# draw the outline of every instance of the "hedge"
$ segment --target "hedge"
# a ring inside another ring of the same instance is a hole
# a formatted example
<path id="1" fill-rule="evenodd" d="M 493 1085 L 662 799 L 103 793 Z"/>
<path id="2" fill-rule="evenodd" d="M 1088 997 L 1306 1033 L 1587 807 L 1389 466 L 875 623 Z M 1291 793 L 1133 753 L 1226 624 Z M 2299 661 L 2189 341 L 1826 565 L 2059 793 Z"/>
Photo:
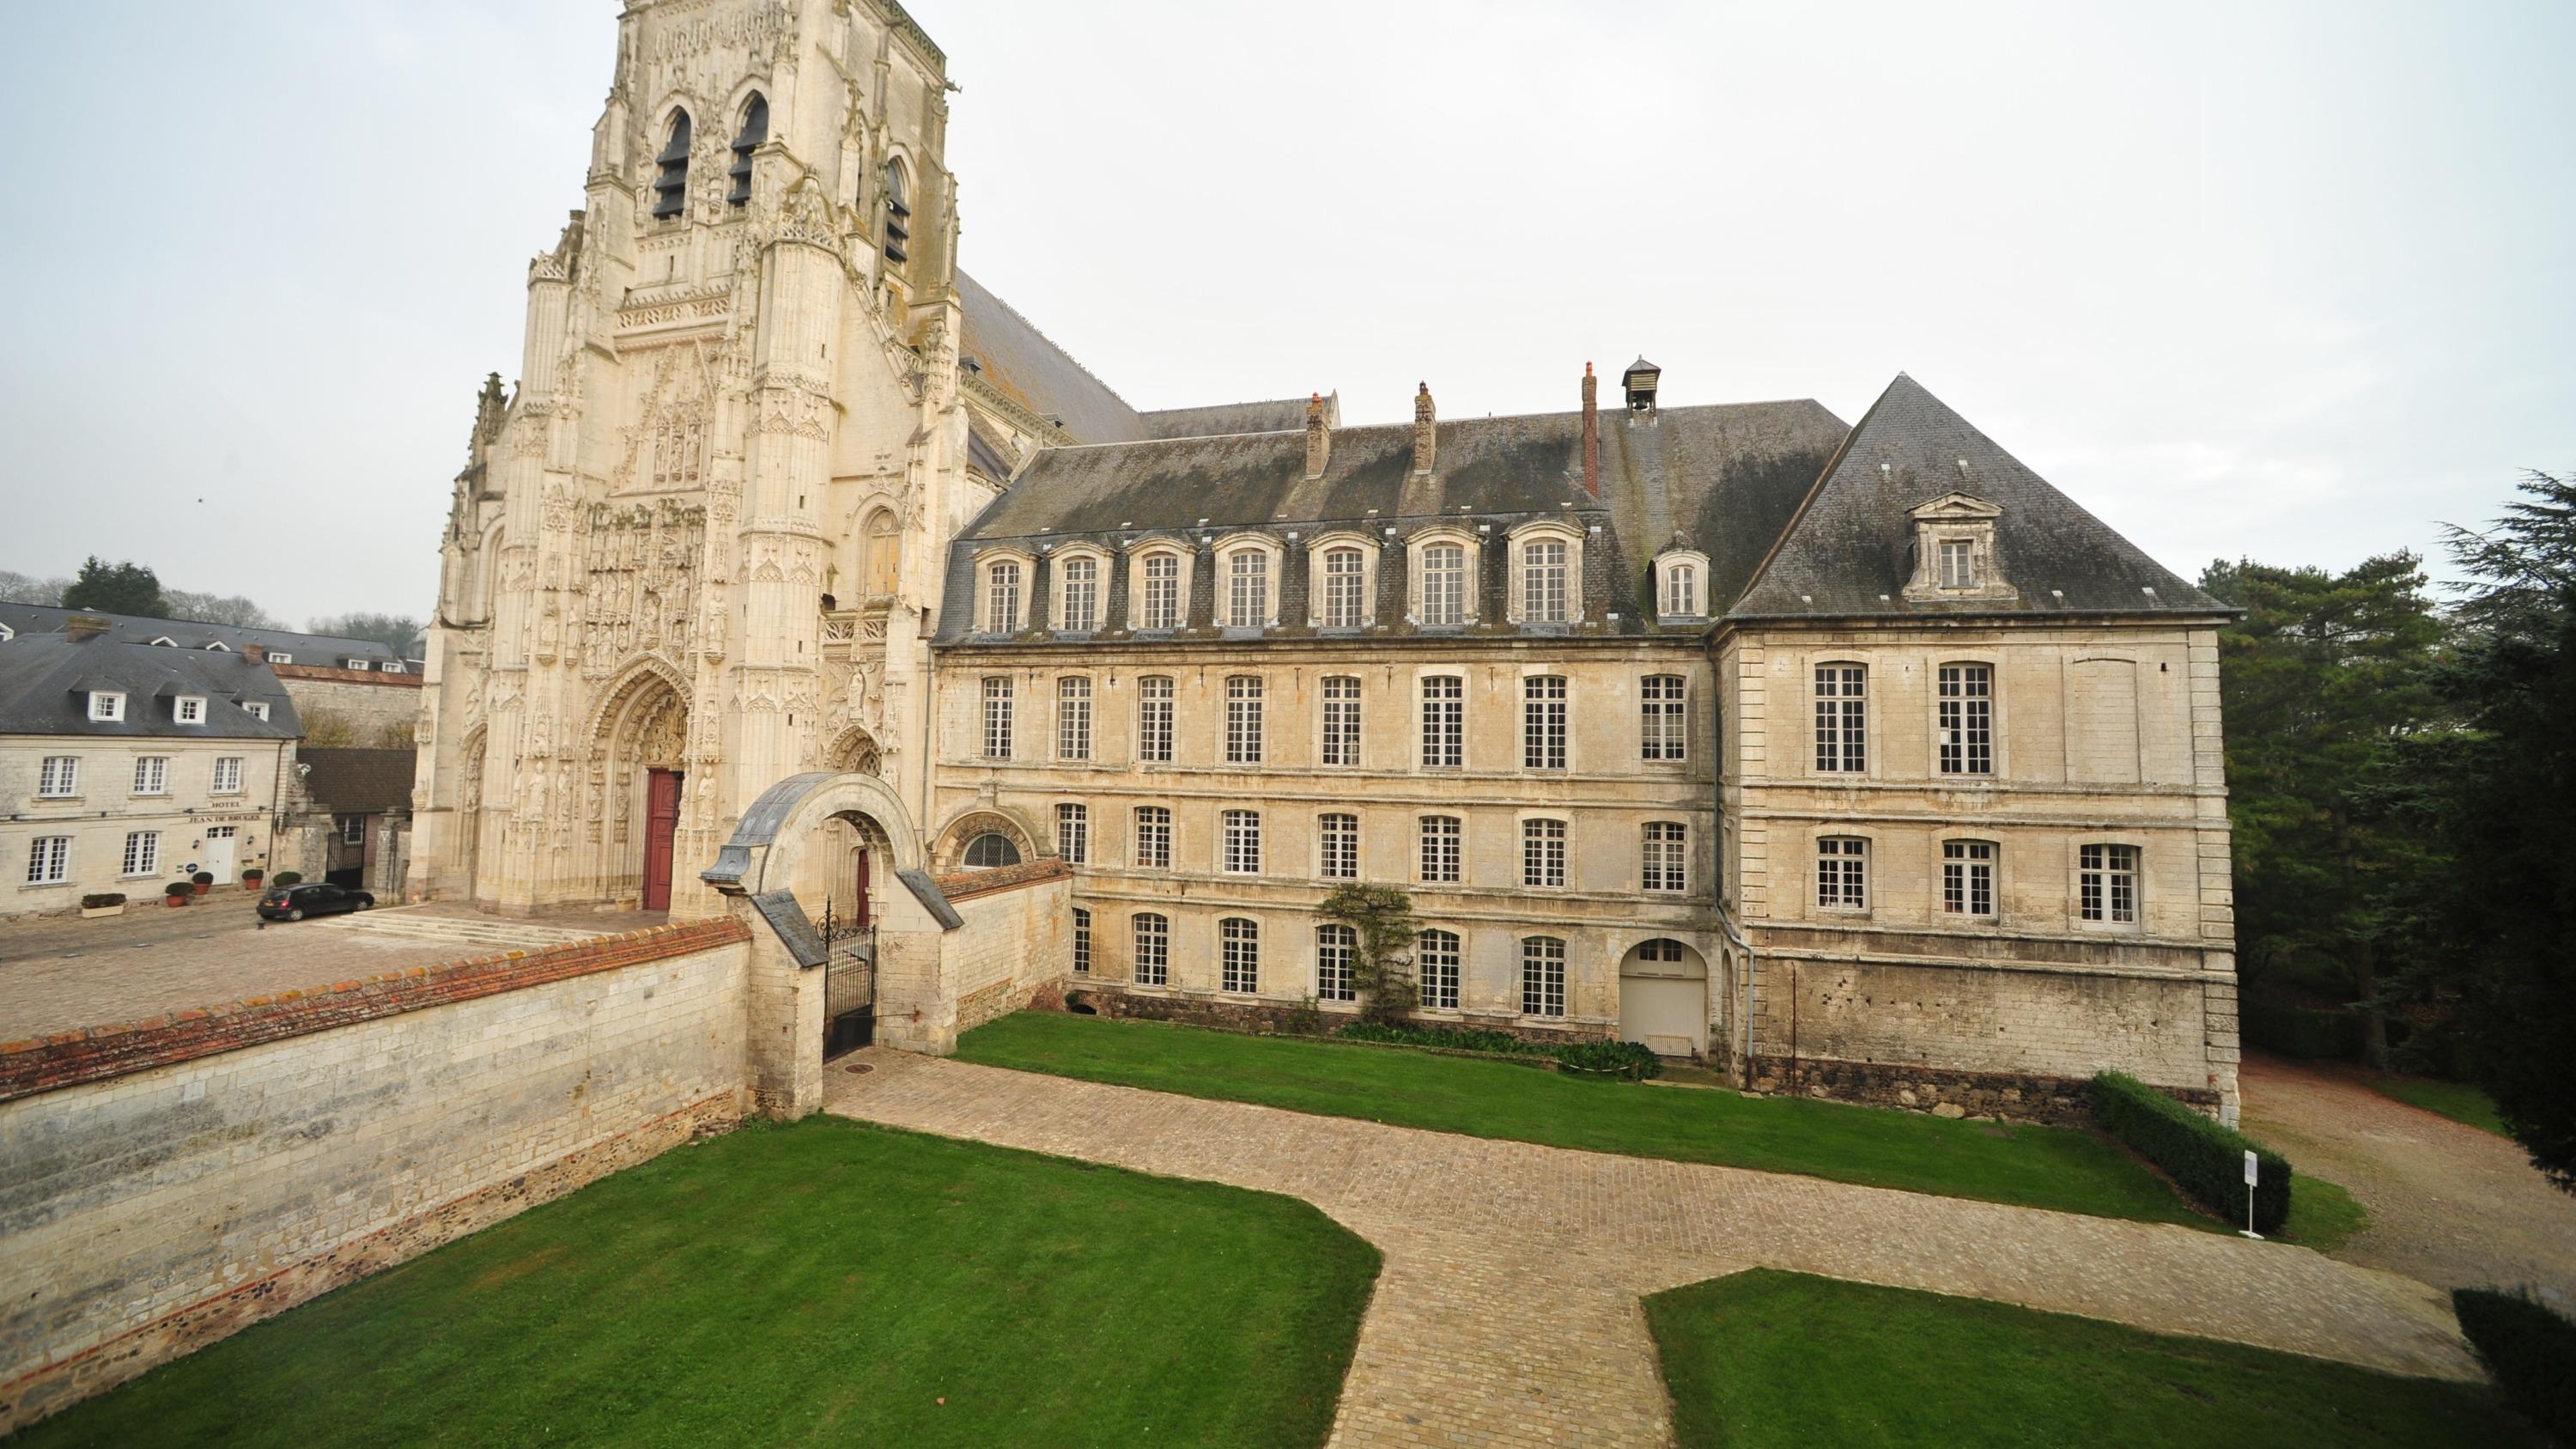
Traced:
<path id="1" fill-rule="evenodd" d="M 1359 1020 L 1341 1027 L 1335 1035 L 1344 1040 L 1386 1043 L 1486 1054 L 1552 1058 L 1563 1070 L 1643 1081 L 1661 1073 L 1661 1060 L 1641 1043 L 1590 1041 L 1559 1045 L 1536 1042 L 1499 1031 L 1381 1024 Z"/>
<path id="2" fill-rule="evenodd" d="M 2249 1150 L 2257 1153 L 2260 1181 L 2253 1194 L 2253 1230 L 2268 1236 L 2280 1231 L 2290 1206 L 2291 1170 L 2287 1160 L 2192 1108 L 2122 1073 L 2103 1073 L 2092 1080 L 2092 1108 L 2099 1125 L 2168 1173 L 2185 1192 L 2236 1225 L 2247 1222 L 2247 1188 L 2243 1181 L 2243 1156 Z"/>
<path id="3" fill-rule="evenodd" d="M 2245 1043 L 2300 1059 L 2360 1060 L 2362 1053 L 2363 1024 L 2359 1016 L 2349 1011 L 2312 1009 L 2250 999 L 2240 1001 L 2240 1031 Z"/>
<path id="4" fill-rule="evenodd" d="M 2545 1430 L 2561 1438 L 2576 1439 L 2576 1324 L 2524 1294 L 2465 1288 L 2453 1290 L 2452 1302 L 2463 1332 L 2513 1404 Z"/>

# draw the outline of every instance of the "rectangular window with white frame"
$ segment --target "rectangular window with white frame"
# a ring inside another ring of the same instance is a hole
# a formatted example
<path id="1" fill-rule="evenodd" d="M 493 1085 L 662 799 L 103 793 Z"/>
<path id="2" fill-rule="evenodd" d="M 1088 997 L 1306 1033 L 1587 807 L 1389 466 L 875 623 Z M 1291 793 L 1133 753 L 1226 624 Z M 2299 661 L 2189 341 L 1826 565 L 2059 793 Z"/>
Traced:
<path id="1" fill-rule="evenodd" d="M 406 664 L 399 660 L 384 661 L 380 668 L 380 673 L 391 674 L 403 674 L 407 672 Z"/>
<path id="2" fill-rule="evenodd" d="M 1993 773 L 1992 668 L 1983 664 L 1949 664 L 1938 668 L 1938 763 L 1940 773 L 1950 775 L 1989 775 Z"/>
<path id="3" fill-rule="evenodd" d="M 1092 756 L 1092 680 L 1086 676 L 1066 676 L 1058 680 L 1057 721 L 1057 753 L 1060 760 L 1070 762 L 1089 761 Z"/>
<path id="4" fill-rule="evenodd" d="M 1698 571 L 1695 564 L 1684 562 L 1677 562 L 1666 566 L 1661 614 L 1669 618 L 1698 617 L 1702 611 L 1698 595 Z"/>
<path id="5" fill-rule="evenodd" d="M 1359 874 L 1359 822 L 1357 816 L 1346 813 L 1329 813 L 1320 817 L 1318 823 L 1319 855 L 1319 875 L 1326 880 L 1356 880 Z"/>
<path id="6" fill-rule="evenodd" d="M 1952 840 L 1943 842 L 1942 903 L 1944 915 L 1986 920 L 1996 915 L 1995 874 L 1996 849 L 1992 842 Z"/>
<path id="7" fill-rule="evenodd" d="M 214 763 L 211 792 L 218 795 L 239 793 L 243 788 L 243 757 L 218 757 Z"/>
<path id="8" fill-rule="evenodd" d="M 1464 622 L 1468 590 L 1466 553 L 1462 545 L 1441 543 L 1427 546 L 1421 551 L 1422 571 L 1419 623 L 1434 627 L 1458 626 Z"/>
<path id="9" fill-rule="evenodd" d="M 1016 561 L 1002 560 L 991 565 L 987 572 L 985 632 L 999 634 L 1017 633 L 1020 628 L 1022 575 L 1021 566 Z"/>
<path id="10" fill-rule="evenodd" d="M 1222 845 L 1221 868 L 1226 874 L 1257 875 L 1261 872 L 1262 847 L 1260 814 L 1255 811 L 1238 809 L 1222 811 Z"/>
<path id="11" fill-rule="evenodd" d="M 1347 924 L 1327 923 L 1316 928 L 1316 996 L 1321 1001 L 1352 1002 L 1357 998 L 1355 969 L 1357 938 L 1355 929 Z"/>
<path id="12" fill-rule="evenodd" d="M 1229 560 L 1229 627 L 1241 629 L 1261 628 L 1267 623 L 1270 594 L 1269 555 L 1259 549 L 1247 548 L 1234 553 Z"/>
<path id="13" fill-rule="evenodd" d="M 1425 676 L 1421 681 L 1421 767 L 1428 769 L 1457 769 L 1463 764 L 1464 679 L 1453 675 Z"/>
<path id="14" fill-rule="evenodd" d="M 1828 664 L 1815 669 L 1816 770 L 1826 773 L 1858 773 L 1866 770 L 1866 667 L 1854 664 Z"/>
<path id="15" fill-rule="evenodd" d="M 1085 804 L 1067 802 L 1056 805 L 1056 825 L 1059 853 L 1068 865 L 1088 864 L 1088 810 Z"/>
<path id="16" fill-rule="evenodd" d="M 1226 762 L 1230 764 L 1260 764 L 1264 757 L 1264 682 L 1259 676 L 1229 676 L 1225 682 L 1226 706 Z"/>
<path id="17" fill-rule="evenodd" d="M 123 720 L 124 716 L 126 697 L 125 693 L 110 691 L 92 691 L 89 696 L 89 719 L 96 722 L 114 722 Z"/>
<path id="18" fill-rule="evenodd" d="M 206 697 L 192 696 L 179 696 L 174 701 L 174 722 L 181 724 L 200 725 L 205 723 L 207 703 Z"/>
<path id="19" fill-rule="evenodd" d="M 1006 677 L 986 677 L 982 681 L 983 758 L 1006 760 L 1013 755 L 1013 681 Z"/>
<path id="20" fill-rule="evenodd" d="M 1169 869 L 1171 864 L 1172 822 L 1170 809 L 1164 807 L 1140 806 L 1135 809 L 1135 867 L 1151 869 Z"/>
<path id="21" fill-rule="evenodd" d="M 2086 921 L 2110 924 L 2135 924 L 2138 920 L 2140 850 L 2136 846 L 2115 844 L 2087 844 L 2079 848 L 2079 897 L 2081 918 Z"/>
<path id="22" fill-rule="evenodd" d="M 1173 762 L 1175 693 L 1174 682 L 1170 677 L 1149 676 L 1138 679 L 1138 761 L 1148 763 L 1169 763 Z"/>
<path id="23" fill-rule="evenodd" d="M 1318 759 L 1323 766 L 1357 766 L 1360 762 L 1361 728 L 1361 680 L 1355 677 L 1333 676 L 1322 680 L 1322 735 Z"/>
<path id="24" fill-rule="evenodd" d="M 25 882 L 30 885 L 60 884 L 67 880 L 71 841 L 69 836 L 40 836 L 32 840 Z"/>
<path id="25" fill-rule="evenodd" d="M 1072 909 L 1072 956 L 1071 969 L 1074 974 L 1089 975 L 1092 969 L 1092 913 L 1087 909 L 1077 907 Z"/>
<path id="26" fill-rule="evenodd" d="M 1416 948 L 1416 973 L 1421 1004 L 1429 1009 L 1454 1010 L 1459 1008 L 1462 952 L 1460 938 L 1454 933 L 1439 929 L 1421 931 Z"/>
<path id="27" fill-rule="evenodd" d="M 271 707 L 268 701 L 247 701 L 242 704 L 243 709 L 255 718 L 265 721 L 271 719 Z"/>
<path id="28" fill-rule="evenodd" d="M 1974 587 L 1976 582 L 1974 571 L 1972 541 L 1965 539 L 1944 539 L 1939 542 L 1939 568 L 1941 587 L 1961 589 Z"/>
<path id="29" fill-rule="evenodd" d="M 1542 818 L 1523 822 L 1524 848 L 1524 886 L 1534 888 L 1563 888 L 1566 884 L 1566 822 L 1560 819 Z"/>
<path id="30" fill-rule="evenodd" d="M 1140 913 L 1132 918 L 1133 946 L 1133 974 L 1136 984 L 1148 986 L 1168 985 L 1169 925 L 1167 917 L 1154 913 Z"/>
<path id="31" fill-rule="evenodd" d="M 1424 883 L 1459 883 L 1461 879 L 1463 826 L 1460 817 L 1436 815 L 1423 817 L 1419 821 L 1420 843 L 1419 858 L 1420 880 Z"/>
<path id="32" fill-rule="evenodd" d="M 1567 1013 L 1565 942 L 1557 937 L 1526 937 L 1522 943 L 1522 1013 L 1529 1016 L 1562 1017 Z"/>
<path id="33" fill-rule="evenodd" d="M 169 757 L 156 755 L 136 756 L 132 785 L 132 794 L 140 796 L 159 796 L 167 793 Z"/>
<path id="34" fill-rule="evenodd" d="M 291 652 L 270 651 L 266 657 L 268 663 L 275 664 L 293 664 L 294 656 Z"/>
<path id="35" fill-rule="evenodd" d="M 1567 768 L 1568 715 L 1566 679 L 1561 675 L 1538 675 L 1524 678 L 1524 768 L 1535 770 L 1563 770 Z"/>
<path id="36" fill-rule="evenodd" d="M 341 842 L 345 845 L 356 846 L 364 844 L 367 817 L 363 815 L 350 815 L 341 817 L 339 821 Z"/>
<path id="37" fill-rule="evenodd" d="M 1681 893 L 1688 890 L 1687 826 L 1678 822 L 1647 822 L 1642 827 L 1642 888 L 1649 892 Z"/>
<path id="38" fill-rule="evenodd" d="M 1220 921 L 1220 989 L 1226 993 L 1253 994 L 1259 991 L 1259 929 L 1257 923 L 1249 919 L 1228 917 Z"/>
<path id="39" fill-rule="evenodd" d="M 1641 759 L 1652 762 L 1681 762 L 1688 758 L 1686 680 L 1680 675 L 1645 676 L 1640 688 Z"/>
<path id="40" fill-rule="evenodd" d="M 39 799 L 63 799 L 77 796 L 79 785 L 79 757 L 71 756 L 44 757 L 41 768 L 38 795 Z"/>
<path id="41" fill-rule="evenodd" d="M 155 831 L 137 831 L 126 834 L 120 875 L 127 878 L 157 874 L 159 868 L 160 833 Z"/>
<path id="42" fill-rule="evenodd" d="M 1068 558 L 1061 565 L 1061 603 L 1057 628 L 1060 632 L 1089 633 L 1096 629 L 1098 609 L 1098 561 L 1087 556 Z"/>
<path id="43" fill-rule="evenodd" d="M 1867 856 L 1868 841 L 1862 837 L 1828 837 L 1819 838 L 1817 868 L 1817 906 L 1826 910 L 1858 911 L 1868 909 Z"/>
<path id="44" fill-rule="evenodd" d="M 1368 614 L 1365 595 L 1366 566 L 1364 554 L 1356 548 L 1329 549 L 1324 556 L 1324 626 L 1330 628 L 1358 628 L 1364 624 Z"/>

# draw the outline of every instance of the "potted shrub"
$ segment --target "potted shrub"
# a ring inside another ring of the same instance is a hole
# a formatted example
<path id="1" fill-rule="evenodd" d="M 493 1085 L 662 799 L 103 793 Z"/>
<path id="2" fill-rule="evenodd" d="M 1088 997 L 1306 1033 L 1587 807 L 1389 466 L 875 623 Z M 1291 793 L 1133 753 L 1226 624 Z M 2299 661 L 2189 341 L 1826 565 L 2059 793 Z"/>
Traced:
<path id="1" fill-rule="evenodd" d="M 275 879 L 275 885 L 281 888 L 293 886 L 301 882 L 303 878 L 300 872 L 290 870 L 280 872 Z"/>
<path id="2" fill-rule="evenodd" d="M 165 903 L 172 907 L 186 906 L 197 891 L 192 882 L 183 880 L 170 882 L 165 888 Z"/>
<path id="3" fill-rule="evenodd" d="M 242 880 L 245 889 L 254 893 L 260 890 L 264 881 L 264 869 L 257 867 L 252 867 L 242 871 Z"/>
<path id="4" fill-rule="evenodd" d="M 81 913 L 83 918 L 97 918 L 122 914 L 127 897 L 118 892 L 84 894 L 81 901 Z"/>
<path id="5" fill-rule="evenodd" d="M 202 895 L 208 892 L 214 882 L 214 877 L 211 872 L 199 871 L 194 874 L 191 879 L 195 894 Z"/>

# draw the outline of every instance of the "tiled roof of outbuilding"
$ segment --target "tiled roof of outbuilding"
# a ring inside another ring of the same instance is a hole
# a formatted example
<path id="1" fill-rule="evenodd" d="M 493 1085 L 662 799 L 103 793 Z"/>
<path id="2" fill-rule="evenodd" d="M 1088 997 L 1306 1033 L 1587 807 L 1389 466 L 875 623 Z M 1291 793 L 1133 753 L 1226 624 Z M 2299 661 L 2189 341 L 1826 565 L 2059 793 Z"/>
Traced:
<path id="1" fill-rule="evenodd" d="M 127 642 L 106 635 L 77 640 L 65 634 L 24 635 L 0 648 L 0 735 L 292 739 L 302 732 L 291 698 L 268 667 L 234 652 L 180 649 Z M 88 694 L 93 691 L 123 692 L 127 697 L 123 720 L 90 720 Z M 183 695 L 208 699 L 205 725 L 181 725 L 174 719 L 174 701 Z M 262 721 L 240 705 L 265 701 L 271 717 Z"/>
<path id="2" fill-rule="evenodd" d="M 1150 438 L 1166 439 L 1296 430 L 1303 432 L 1309 398 L 1286 398 L 1278 399 L 1148 411 L 1141 415 Z M 1338 394 L 1326 399 L 1328 425 L 1338 422 Z"/>
<path id="3" fill-rule="evenodd" d="M 1730 618 L 2085 613 L 2221 612 L 2226 607 L 2160 565 L 1996 444 L 1910 377 L 1900 374 L 1855 427 L 1731 610 Z M 1902 592 L 1912 574 L 1915 523 L 1910 510 L 1957 491 L 2001 507 L 1995 542 L 1998 570 L 2020 594 L 2016 601 L 1966 603 L 1907 602 Z"/>
<path id="4" fill-rule="evenodd" d="M 111 638 L 143 644 L 165 636 L 182 649 L 208 649 L 219 643 L 236 652 L 249 642 L 298 655 L 297 662 L 316 663 L 326 658 L 335 665 L 347 658 L 367 658 L 373 665 L 405 658 L 395 650 L 377 641 L 276 629 L 224 625 L 39 605 L 0 602 L 0 622 L 19 636 L 61 633 L 73 617 L 94 617 L 109 621 Z"/>

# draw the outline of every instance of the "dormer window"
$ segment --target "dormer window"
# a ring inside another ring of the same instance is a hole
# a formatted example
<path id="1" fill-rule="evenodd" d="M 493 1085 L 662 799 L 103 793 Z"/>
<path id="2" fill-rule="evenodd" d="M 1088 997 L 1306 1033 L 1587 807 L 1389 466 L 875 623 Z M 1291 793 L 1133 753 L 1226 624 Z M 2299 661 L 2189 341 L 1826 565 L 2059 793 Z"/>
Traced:
<path id="1" fill-rule="evenodd" d="M 407 667 L 404 661 L 396 660 L 383 662 L 380 667 L 380 672 L 387 674 L 403 674 L 407 672 Z"/>
<path id="2" fill-rule="evenodd" d="M 292 653 L 273 651 L 266 656 L 267 662 L 273 665 L 278 664 L 291 664 L 295 660 Z"/>
<path id="3" fill-rule="evenodd" d="M 1706 595 L 1708 569 L 1705 555 L 1676 546 L 1658 557 L 1655 563 L 1657 614 L 1664 621 L 1701 619 L 1707 616 L 1710 607 Z"/>
<path id="4" fill-rule="evenodd" d="M 1420 623 L 1431 626 L 1454 626 L 1463 622 L 1467 587 L 1466 552 L 1461 544 L 1433 544 L 1423 551 Z"/>
<path id="5" fill-rule="evenodd" d="M 247 701 L 242 704 L 243 709 L 255 718 L 265 721 L 270 719 L 270 704 L 265 701 Z"/>
<path id="6" fill-rule="evenodd" d="M 657 220 L 679 217 L 684 209 L 688 161 L 692 142 L 690 117 L 685 110 L 676 110 L 672 116 L 666 145 L 655 159 L 658 169 L 654 187 L 654 200 L 649 214 Z"/>
<path id="7" fill-rule="evenodd" d="M 1364 589 L 1365 557 L 1357 548 L 1337 548 L 1324 554 L 1325 596 L 1324 625 L 1335 628 L 1358 628 L 1365 618 L 1365 598 Z"/>
<path id="8" fill-rule="evenodd" d="M 206 719 L 206 698 L 199 696 L 181 696 L 174 700 L 174 722 L 181 724 L 204 724 Z"/>
<path id="9" fill-rule="evenodd" d="M 731 146 L 733 160 L 728 172 L 730 184 L 727 196 L 728 205 L 735 208 L 745 208 L 751 196 L 752 153 L 767 140 L 768 104 L 762 96 L 754 94 L 745 110 L 741 126 Z"/>
<path id="10" fill-rule="evenodd" d="M 2005 581 L 1997 550 L 1997 528 L 2003 511 L 1999 506 L 1964 492 L 1952 492 L 1911 509 L 1916 530 L 1914 573 L 1903 591 L 1906 601 L 1920 603 L 2010 601 L 2019 598 L 2018 591 Z"/>
<path id="11" fill-rule="evenodd" d="M 344 660 L 345 666 L 351 670 L 364 671 L 370 669 L 370 662 L 366 658 L 350 657 Z"/>
<path id="12" fill-rule="evenodd" d="M 1149 630 L 1166 631 L 1178 628 L 1181 615 L 1180 602 L 1181 561 L 1178 555 L 1166 552 L 1146 556 L 1142 561 L 1143 599 L 1139 627 Z"/>
<path id="13" fill-rule="evenodd" d="M 1061 576 L 1057 627 L 1060 632 L 1089 633 L 1097 628 L 1099 561 L 1095 558 L 1084 555 L 1064 558 L 1059 566 Z"/>
<path id="14" fill-rule="evenodd" d="M 1566 620 L 1567 548 L 1561 541 L 1541 540 L 1526 544 L 1523 551 L 1523 617 L 1525 622 L 1560 623 Z"/>
<path id="15" fill-rule="evenodd" d="M 990 564 L 987 575 L 985 628 L 987 632 L 1006 634 L 1016 632 L 1020 629 L 1022 572 L 1019 562 L 1006 559 Z"/>
<path id="16" fill-rule="evenodd" d="M 1568 522 L 1549 519 L 1515 528 L 1509 538 L 1511 568 L 1507 619 L 1525 625 L 1551 626 L 1568 624 L 1581 618 L 1582 531 Z"/>
<path id="17" fill-rule="evenodd" d="M 207 643 L 204 647 L 208 652 L 231 652 L 229 646 L 219 640 Z"/>
<path id="18" fill-rule="evenodd" d="M 1231 556 L 1229 571 L 1229 626 L 1236 628 L 1259 628 L 1268 617 L 1270 591 L 1269 560 L 1266 554 L 1254 549 L 1245 549 Z"/>
<path id="19" fill-rule="evenodd" d="M 88 717 L 91 721 L 106 722 L 122 721 L 125 717 L 126 695 L 122 692 L 94 691 L 90 693 Z"/>

